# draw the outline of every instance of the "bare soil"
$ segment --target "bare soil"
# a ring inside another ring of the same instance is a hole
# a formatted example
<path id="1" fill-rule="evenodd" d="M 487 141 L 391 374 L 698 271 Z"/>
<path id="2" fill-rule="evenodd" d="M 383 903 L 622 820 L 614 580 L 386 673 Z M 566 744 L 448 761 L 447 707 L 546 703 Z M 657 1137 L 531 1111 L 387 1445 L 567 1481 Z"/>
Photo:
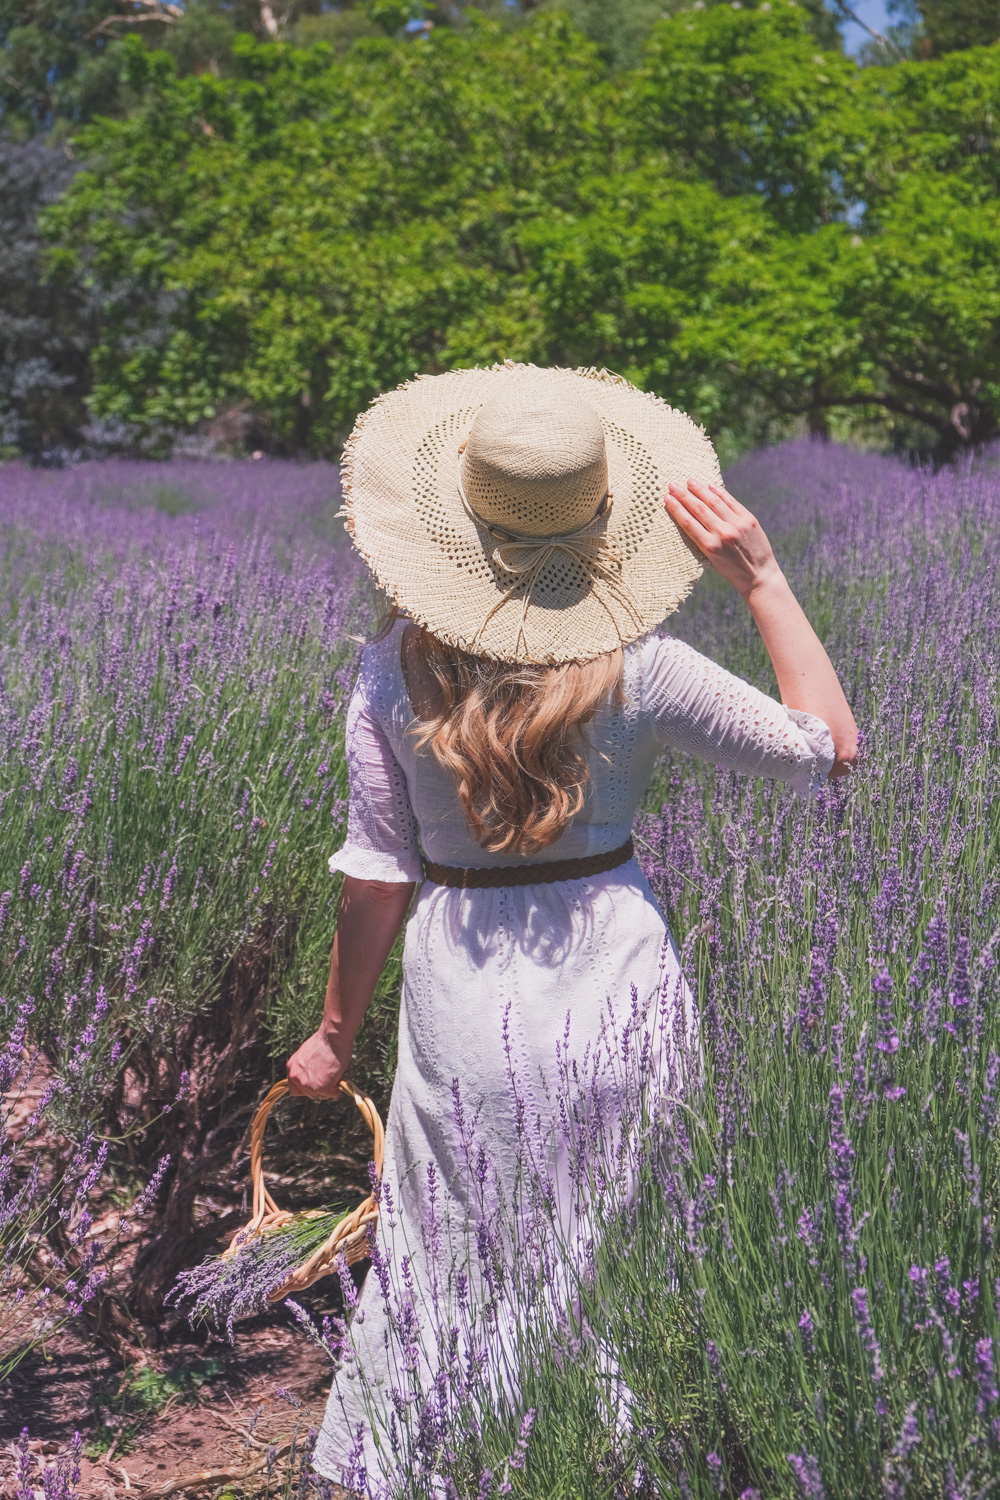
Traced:
<path id="1" fill-rule="evenodd" d="M 224 1491 L 257 1489 L 252 1467 L 271 1446 L 299 1445 L 321 1422 L 331 1375 L 325 1356 L 301 1334 L 287 1309 L 277 1308 L 274 1313 L 239 1325 L 234 1347 L 223 1341 L 175 1341 L 154 1356 L 145 1384 L 164 1397 L 148 1404 L 137 1396 L 135 1376 L 126 1381 L 110 1355 L 67 1328 L 33 1351 L 0 1387 L 0 1495 L 14 1497 L 15 1444 L 23 1427 L 29 1428 L 36 1465 L 31 1486 L 41 1491 L 42 1468 L 68 1449 L 74 1431 L 79 1431 L 86 1447 L 79 1495 L 104 1500 L 161 1487 L 204 1471 L 230 1470 L 232 1478 L 181 1486 L 175 1493 L 209 1497 Z M 314 1317 L 334 1308 L 336 1299 L 312 1293 Z M 278 1486 L 289 1455 L 279 1452 L 272 1487 Z"/>

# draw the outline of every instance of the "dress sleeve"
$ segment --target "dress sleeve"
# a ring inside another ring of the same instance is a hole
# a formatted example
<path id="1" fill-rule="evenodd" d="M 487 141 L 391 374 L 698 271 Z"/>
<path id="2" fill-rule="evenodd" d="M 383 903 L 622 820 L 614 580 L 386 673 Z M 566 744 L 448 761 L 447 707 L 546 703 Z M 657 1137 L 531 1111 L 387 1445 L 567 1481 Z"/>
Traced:
<path id="1" fill-rule="evenodd" d="M 653 639 L 646 648 L 643 676 L 643 709 L 651 716 L 660 742 L 668 746 L 740 773 L 777 779 L 789 784 L 798 795 L 807 798 L 823 785 L 836 757 L 830 728 L 817 716 L 785 706 L 675 638 Z"/>
<path id="2" fill-rule="evenodd" d="M 340 871 L 355 878 L 391 882 L 421 881 L 423 877 L 416 822 L 411 805 L 405 776 L 370 702 L 370 662 L 362 661 L 362 668 L 349 705 L 346 724 L 346 747 L 349 782 L 348 828 L 346 843 L 328 860 L 330 872 Z"/>

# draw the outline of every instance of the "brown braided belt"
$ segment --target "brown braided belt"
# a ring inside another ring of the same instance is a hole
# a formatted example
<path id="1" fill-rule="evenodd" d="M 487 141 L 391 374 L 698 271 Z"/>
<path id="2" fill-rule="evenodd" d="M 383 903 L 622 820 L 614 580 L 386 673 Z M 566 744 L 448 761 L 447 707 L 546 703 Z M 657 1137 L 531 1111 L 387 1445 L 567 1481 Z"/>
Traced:
<path id="1" fill-rule="evenodd" d="M 501 888 L 511 886 L 522 886 L 581 878 L 606 872 L 627 862 L 634 854 L 633 840 L 630 836 L 625 843 L 616 849 L 600 854 L 533 865 L 519 865 L 507 867 L 470 868 L 441 865 L 424 859 L 423 866 L 425 877 L 433 883 L 458 889 Z"/>

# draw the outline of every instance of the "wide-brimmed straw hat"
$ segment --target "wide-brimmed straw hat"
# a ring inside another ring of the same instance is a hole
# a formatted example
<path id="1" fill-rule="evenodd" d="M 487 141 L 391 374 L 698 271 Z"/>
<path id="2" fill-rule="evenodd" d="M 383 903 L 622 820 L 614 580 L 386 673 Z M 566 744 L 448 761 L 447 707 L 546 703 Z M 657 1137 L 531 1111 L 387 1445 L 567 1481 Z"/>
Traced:
<path id="1" fill-rule="evenodd" d="M 606 370 L 546 368 L 510 363 L 418 378 L 378 397 L 358 420 L 344 451 L 341 473 L 347 529 L 378 582 L 403 612 L 449 645 L 490 659 L 550 664 L 589 660 L 641 637 L 678 607 L 703 569 L 700 555 L 664 510 L 667 481 L 721 483 L 718 460 L 708 436 L 686 415 Z"/>

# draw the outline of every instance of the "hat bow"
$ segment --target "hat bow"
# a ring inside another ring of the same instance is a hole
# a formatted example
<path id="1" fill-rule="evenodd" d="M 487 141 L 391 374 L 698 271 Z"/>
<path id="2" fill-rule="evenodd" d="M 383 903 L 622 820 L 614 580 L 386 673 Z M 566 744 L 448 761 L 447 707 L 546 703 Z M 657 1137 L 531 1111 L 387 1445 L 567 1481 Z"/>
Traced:
<path id="1" fill-rule="evenodd" d="M 493 617 L 519 588 L 523 588 L 521 614 L 515 650 L 518 657 L 522 647 L 529 656 L 525 627 L 534 587 L 558 552 L 562 552 L 579 565 L 589 581 L 594 594 L 617 628 L 617 621 L 610 601 L 614 600 L 625 610 L 634 624 L 642 627 L 641 608 L 622 578 L 622 554 L 618 539 L 608 531 L 607 520 L 612 496 L 607 494 L 595 515 L 580 527 L 560 534 L 534 536 L 499 528 L 484 521 L 472 508 L 466 496 L 459 472 L 458 486 L 463 506 L 470 519 L 496 543 L 490 554 L 492 561 L 512 578 L 512 582 L 488 611 L 472 640 L 474 645 Z"/>

